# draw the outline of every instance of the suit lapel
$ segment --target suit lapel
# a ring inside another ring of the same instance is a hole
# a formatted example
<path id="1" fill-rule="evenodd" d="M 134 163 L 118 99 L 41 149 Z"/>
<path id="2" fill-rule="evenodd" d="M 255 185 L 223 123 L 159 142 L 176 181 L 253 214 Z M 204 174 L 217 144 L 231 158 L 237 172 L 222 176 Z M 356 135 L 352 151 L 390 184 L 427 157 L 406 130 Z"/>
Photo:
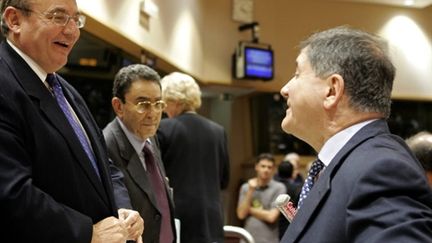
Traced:
<path id="1" fill-rule="evenodd" d="M 320 175 L 309 194 L 307 200 L 305 200 L 301 208 L 297 213 L 294 220 L 288 228 L 281 242 L 285 243 L 297 241 L 300 236 L 307 230 L 308 226 L 314 218 L 318 214 L 322 204 L 324 203 L 326 195 L 330 192 L 332 179 L 351 151 L 359 145 L 370 138 L 376 136 L 378 132 L 385 131 L 389 131 L 384 120 L 378 120 L 367 125 L 358 131 L 336 155 L 325 169 Z"/>
<path id="2" fill-rule="evenodd" d="M 142 190 L 146 193 L 153 205 L 157 208 L 157 203 L 152 187 L 151 183 L 147 175 L 148 172 L 144 170 L 144 168 L 137 154 L 135 153 L 130 159 L 127 168 L 128 173 L 132 176 L 131 177 L 139 187 Z"/>
<path id="3" fill-rule="evenodd" d="M 80 143 L 73 130 L 60 108 L 56 103 L 55 99 L 36 74 L 20 56 L 7 44 L 4 41 L 0 46 L 7 55 L 3 55 L 11 70 L 20 86 L 25 90 L 36 106 L 40 109 L 42 114 L 45 118 L 61 135 L 71 150 L 71 154 L 76 157 L 76 160 L 81 166 L 90 180 L 106 203 L 107 199 L 101 183 L 97 178 L 96 174 L 91 166 L 89 159 L 82 148 Z M 81 112 L 74 108 L 78 116 Z M 19 71 L 13 68 L 16 67 L 22 68 Z"/>
<path id="4" fill-rule="evenodd" d="M 114 120 L 114 124 L 113 129 L 114 136 L 118 143 L 120 155 L 125 162 L 127 163 L 126 168 L 127 172 L 135 183 L 137 184 L 140 189 L 146 193 L 150 200 L 153 205 L 157 208 L 157 203 L 156 199 L 152 190 L 152 186 L 145 170 L 139 157 L 131 144 L 121 128 L 117 120 Z"/>
<path id="5" fill-rule="evenodd" d="M 62 117 L 64 121 L 62 124 L 70 129 L 65 129 L 64 133 L 68 133 L 70 140 L 72 146 L 75 154 L 79 157 L 79 161 L 82 167 L 85 171 L 88 177 L 99 193 L 105 200 L 107 203 L 108 199 L 107 196 L 109 188 L 104 188 L 103 184 L 106 186 L 110 184 L 111 177 L 106 178 L 111 174 L 108 170 L 107 165 L 102 161 L 105 161 L 107 157 L 106 153 L 102 151 L 98 142 L 94 140 L 98 137 L 97 133 L 90 124 L 92 120 L 92 118 L 88 116 L 87 108 L 82 106 L 81 102 L 76 100 L 62 78 L 58 76 L 58 79 L 62 86 L 63 90 L 65 96 L 81 123 L 87 135 L 91 145 L 101 177 L 100 179 L 105 183 L 101 183 L 91 163 L 80 142 L 65 116 Z M 61 113 L 63 111 L 57 106 Z"/>
<path id="6" fill-rule="evenodd" d="M 306 228 L 310 220 L 313 220 L 313 216 L 318 209 L 321 202 L 330 189 L 330 175 L 333 168 L 326 168 L 320 175 L 318 180 L 315 183 L 308 195 L 308 200 L 305 200 L 301 208 L 297 213 L 294 220 L 288 228 L 288 232 L 285 233 L 282 242 L 286 243 L 289 242 L 294 242 L 302 233 Z M 287 235 L 289 238 L 285 239 Z"/>
<path id="7" fill-rule="evenodd" d="M 39 96 L 40 100 L 40 110 L 46 115 L 46 119 L 51 123 L 64 138 L 65 141 L 68 145 L 80 166 L 83 170 L 100 196 L 108 203 L 108 199 L 102 184 L 94 170 L 89 159 L 75 133 L 59 106 L 56 103 L 55 99 L 50 94 L 46 97 Z M 90 140 L 92 140 L 92 134 L 88 133 L 88 125 L 85 119 L 80 115 L 82 110 L 79 110 L 68 96 L 68 100 L 86 131 Z M 105 169 L 104 173 L 100 173 L 102 177 L 101 180 L 106 180 L 107 171 Z M 96 157 L 100 169 L 104 168 L 100 164 L 100 157 Z M 94 141 L 90 141 L 95 150 Z"/>

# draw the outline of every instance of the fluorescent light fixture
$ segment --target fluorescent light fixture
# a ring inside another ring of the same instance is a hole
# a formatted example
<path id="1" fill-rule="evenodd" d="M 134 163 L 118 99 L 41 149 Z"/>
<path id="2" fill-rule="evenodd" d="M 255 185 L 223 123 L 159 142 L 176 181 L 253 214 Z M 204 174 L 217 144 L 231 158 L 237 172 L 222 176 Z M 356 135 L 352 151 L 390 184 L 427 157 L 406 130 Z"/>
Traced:
<path id="1" fill-rule="evenodd" d="M 412 0 L 405 0 L 404 3 L 405 6 L 410 6 L 414 5 L 414 2 L 416 1 Z"/>

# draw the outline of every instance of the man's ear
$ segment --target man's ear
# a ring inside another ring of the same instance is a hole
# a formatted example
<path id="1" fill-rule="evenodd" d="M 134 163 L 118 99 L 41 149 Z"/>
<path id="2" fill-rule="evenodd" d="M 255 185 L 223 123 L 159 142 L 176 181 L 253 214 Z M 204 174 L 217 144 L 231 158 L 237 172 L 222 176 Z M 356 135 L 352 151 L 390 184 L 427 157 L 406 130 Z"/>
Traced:
<path id="1" fill-rule="evenodd" d="M 344 80 L 342 76 L 338 74 L 331 74 L 326 80 L 328 87 L 326 96 L 324 102 L 324 106 L 326 109 L 330 109 L 335 107 L 341 100 L 343 96 L 344 92 Z"/>
<path id="2" fill-rule="evenodd" d="M 4 16 L 2 20 L 2 25 L 4 25 L 8 26 L 9 30 L 10 31 L 14 33 L 19 33 L 21 29 L 21 19 L 23 16 L 23 14 L 17 9 L 13 7 L 9 6 L 4 10 L 3 16 Z"/>
<path id="3" fill-rule="evenodd" d="M 117 97 L 113 97 L 111 101 L 112 106 L 114 111 L 119 118 L 121 118 L 123 117 L 124 109 L 124 105 L 122 101 Z"/>

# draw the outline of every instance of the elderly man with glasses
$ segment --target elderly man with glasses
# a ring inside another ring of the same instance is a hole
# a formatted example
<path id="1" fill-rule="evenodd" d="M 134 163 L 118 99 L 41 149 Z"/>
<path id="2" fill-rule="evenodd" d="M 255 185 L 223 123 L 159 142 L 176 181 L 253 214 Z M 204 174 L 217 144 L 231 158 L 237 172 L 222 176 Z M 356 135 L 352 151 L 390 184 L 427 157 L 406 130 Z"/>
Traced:
<path id="1" fill-rule="evenodd" d="M 113 97 L 111 101 L 116 117 L 103 130 L 110 158 L 123 171 L 125 178 L 125 183 L 129 192 L 133 208 L 139 212 L 144 219 L 146 229 L 143 235 L 144 242 L 174 243 L 175 237 L 175 230 L 172 195 L 161 159 L 157 141 L 154 136 L 161 120 L 162 111 L 166 108 L 166 104 L 162 99 L 160 79 L 158 73 L 148 66 L 141 64 L 134 64 L 122 68 L 115 76 L 113 86 Z"/>
<path id="2" fill-rule="evenodd" d="M 65 65 L 69 54 L 80 35 L 80 29 L 85 25 L 85 17 L 79 13 L 75 0 L 5 0 L 0 2 L 1 18 L 1 30 L 6 39 L 0 45 L 0 156 L 0 213 L 5 223 L 0 230 L 3 242 L 124 242 L 128 240 L 142 241 L 141 236 L 144 229 L 143 221 L 138 212 L 126 208 L 131 207 L 127 191 L 122 181 L 122 173 L 112 165 L 108 158 L 103 136 L 82 98 L 74 88 L 55 72 Z"/>

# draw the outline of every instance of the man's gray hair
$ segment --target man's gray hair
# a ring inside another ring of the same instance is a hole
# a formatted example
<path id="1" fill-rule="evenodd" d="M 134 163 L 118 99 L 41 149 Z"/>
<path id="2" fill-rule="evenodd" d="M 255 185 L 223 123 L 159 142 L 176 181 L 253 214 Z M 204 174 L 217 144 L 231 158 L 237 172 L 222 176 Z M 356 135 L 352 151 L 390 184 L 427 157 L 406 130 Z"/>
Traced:
<path id="1" fill-rule="evenodd" d="M 0 4 L 1 18 L 1 31 L 4 36 L 8 35 L 9 29 L 4 19 L 4 13 L 5 9 L 9 6 L 12 6 L 19 9 L 23 10 L 27 10 L 31 8 L 31 0 L 1 0 Z M 29 14 L 31 13 L 27 11 L 23 11 L 23 14 L 27 16 L 31 15 Z"/>
<path id="2" fill-rule="evenodd" d="M 321 78 L 325 78 L 333 74 L 340 74 L 344 80 L 345 90 L 349 98 L 351 106 L 355 109 L 362 112 L 377 112 L 382 114 L 387 118 L 389 117 L 391 108 L 391 93 L 396 70 L 388 56 L 387 44 L 381 38 L 362 31 L 342 26 L 314 34 L 305 41 L 301 43 L 301 48 L 305 50 L 307 56 L 316 75 Z"/>

